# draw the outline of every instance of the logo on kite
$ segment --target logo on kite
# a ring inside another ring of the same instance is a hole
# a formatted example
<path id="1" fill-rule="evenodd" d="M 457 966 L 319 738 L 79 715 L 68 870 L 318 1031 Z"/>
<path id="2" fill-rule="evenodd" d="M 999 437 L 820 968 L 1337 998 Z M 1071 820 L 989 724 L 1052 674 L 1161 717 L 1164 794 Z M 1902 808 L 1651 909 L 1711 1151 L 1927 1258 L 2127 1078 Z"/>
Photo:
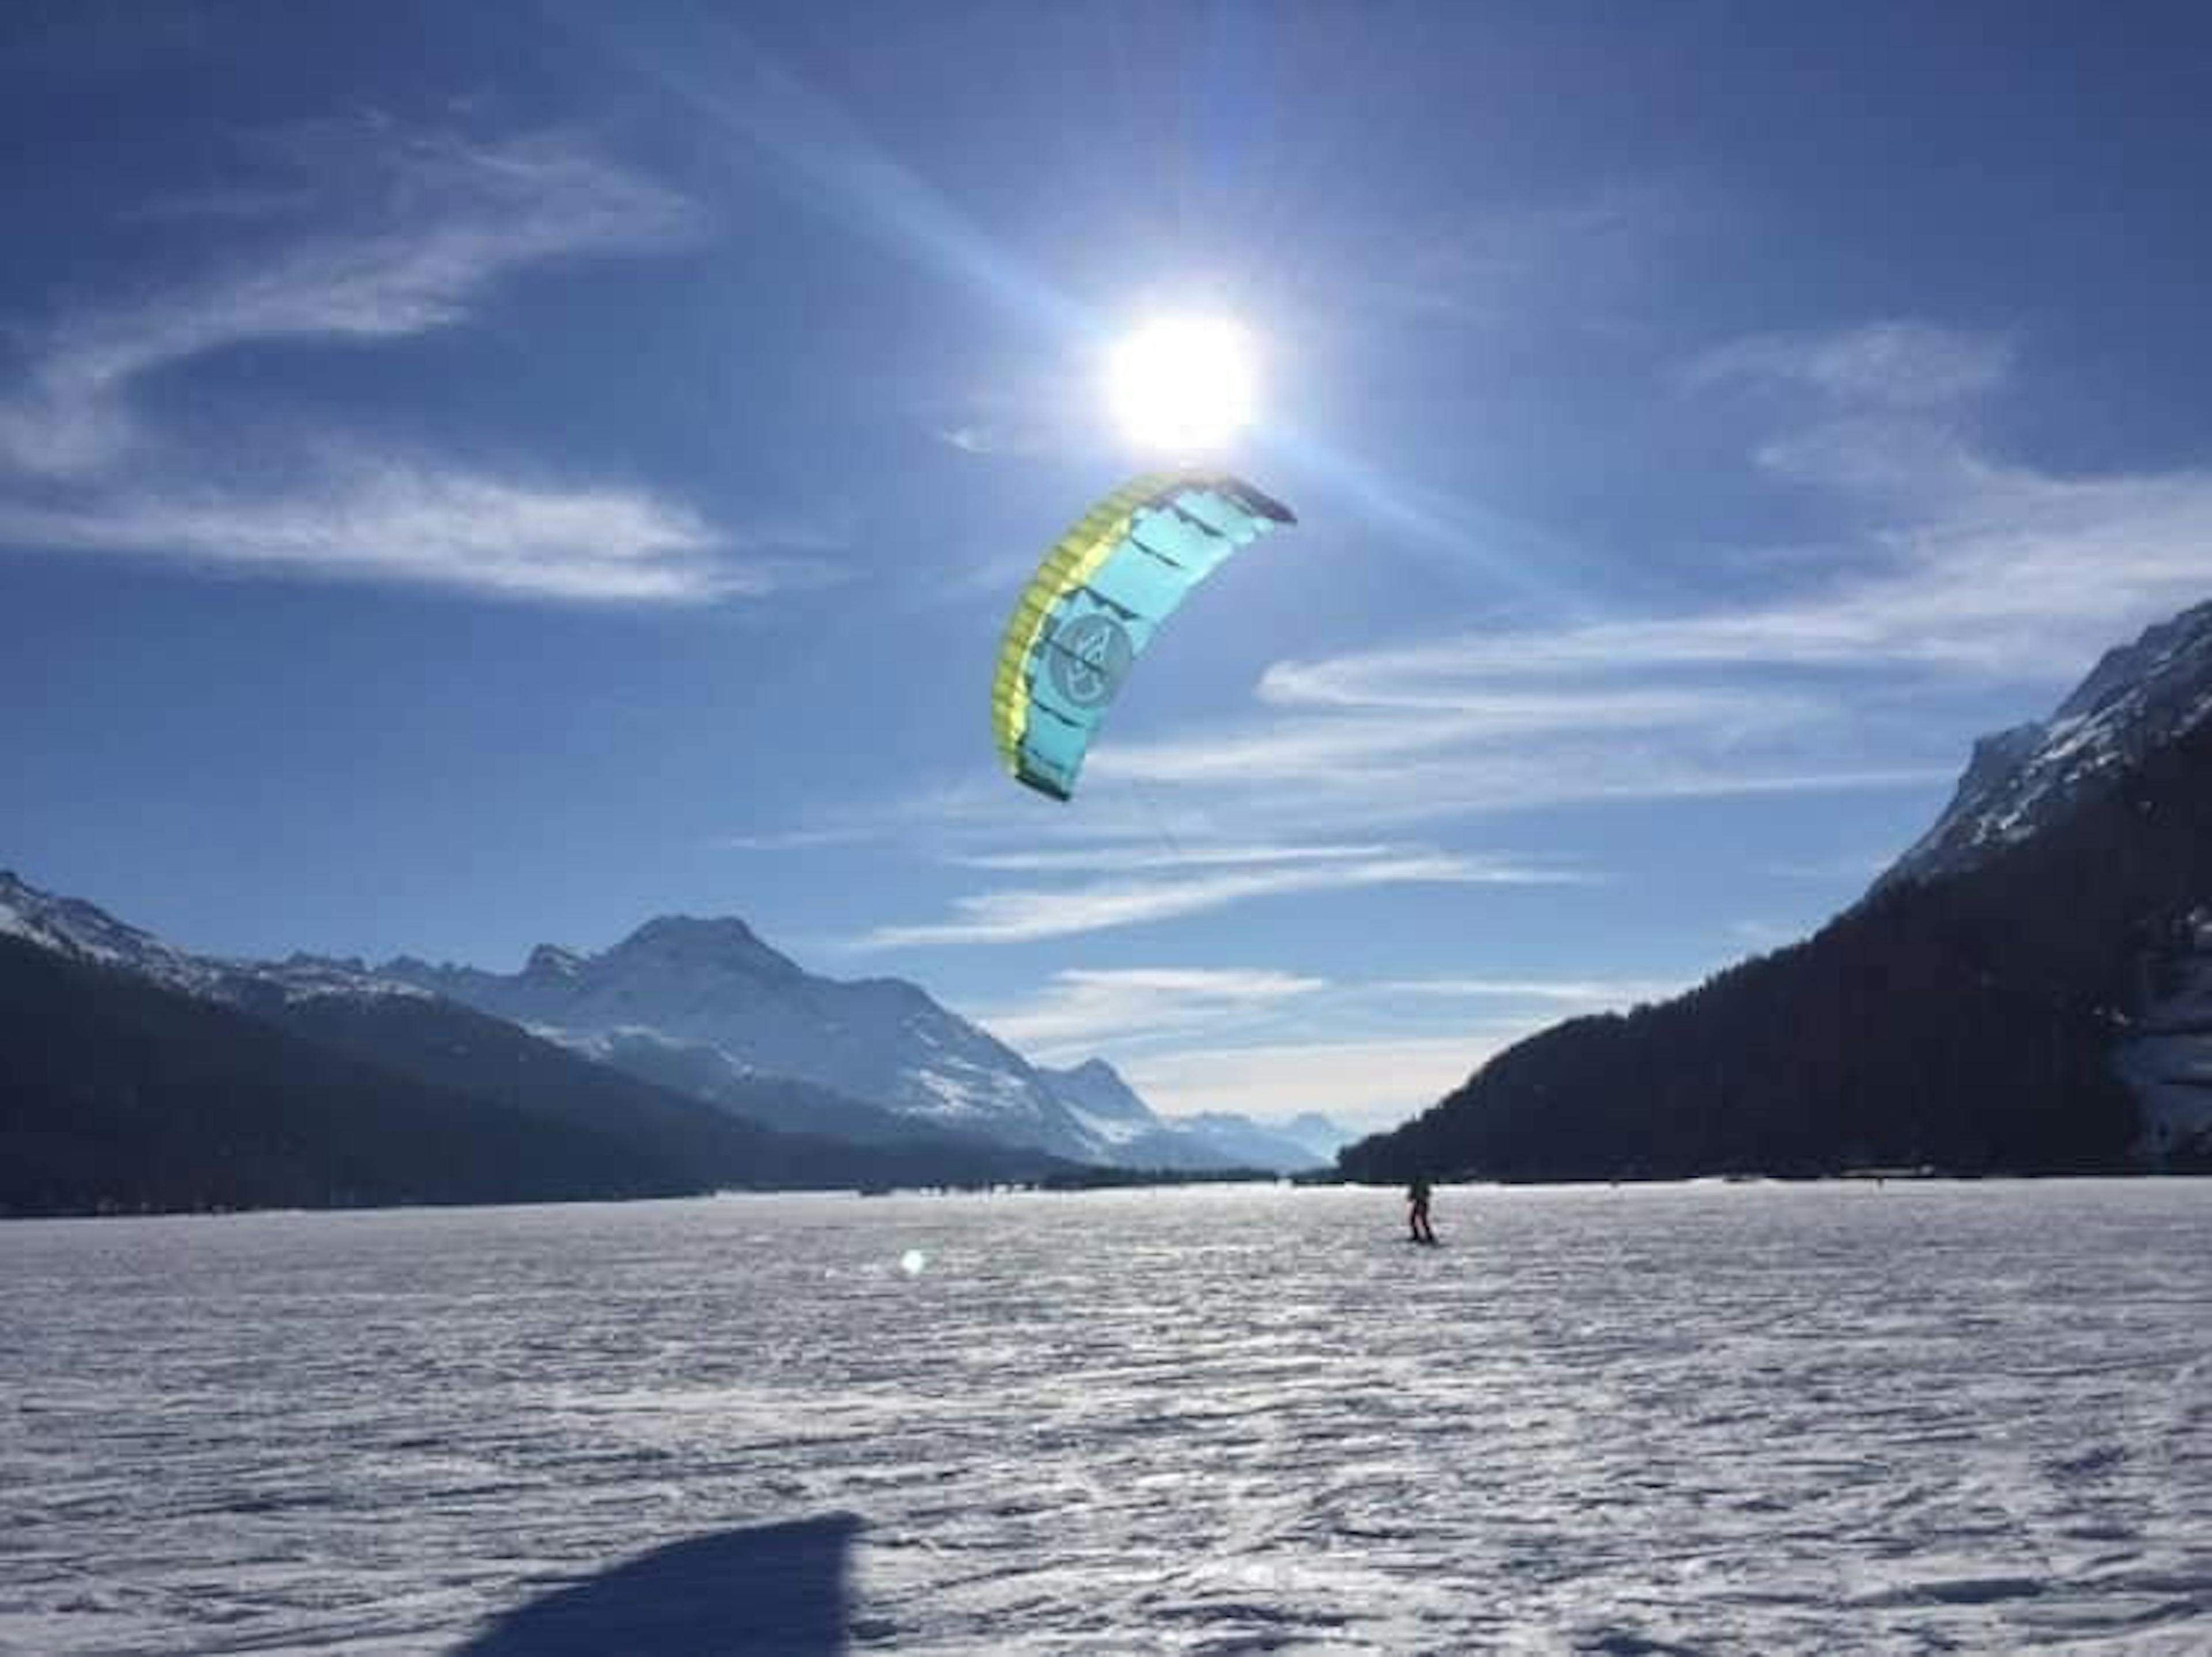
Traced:
<path id="1" fill-rule="evenodd" d="M 1095 612 L 1074 617 L 1057 628 L 1046 664 L 1053 686 L 1075 707 L 1086 710 L 1103 707 L 1111 700 L 1134 659 L 1134 648 L 1127 630 L 1109 616 Z"/>

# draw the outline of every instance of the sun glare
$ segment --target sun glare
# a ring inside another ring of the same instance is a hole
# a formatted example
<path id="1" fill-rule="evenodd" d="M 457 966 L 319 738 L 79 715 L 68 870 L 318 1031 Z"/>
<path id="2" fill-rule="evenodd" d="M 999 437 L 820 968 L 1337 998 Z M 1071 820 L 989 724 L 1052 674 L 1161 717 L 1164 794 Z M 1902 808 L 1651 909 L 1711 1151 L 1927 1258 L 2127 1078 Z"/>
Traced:
<path id="1" fill-rule="evenodd" d="M 1182 315 L 1156 319 L 1136 330 L 1114 347 L 1107 363 L 1107 393 L 1115 421 L 1133 443 L 1179 458 L 1195 457 L 1225 445 L 1252 420 L 1257 391 L 1251 345 L 1244 331 L 1232 321 L 1216 316 Z"/>

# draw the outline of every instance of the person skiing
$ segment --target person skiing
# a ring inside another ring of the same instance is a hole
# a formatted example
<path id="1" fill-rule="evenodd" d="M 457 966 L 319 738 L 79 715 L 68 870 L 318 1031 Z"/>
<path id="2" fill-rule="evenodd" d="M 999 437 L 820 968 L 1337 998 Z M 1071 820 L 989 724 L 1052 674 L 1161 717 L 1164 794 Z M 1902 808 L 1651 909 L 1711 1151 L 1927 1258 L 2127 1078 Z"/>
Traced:
<path id="1" fill-rule="evenodd" d="M 1424 1176 L 1415 1176 L 1408 1190 L 1410 1241 L 1433 1245 L 1437 1241 L 1431 1226 L 1429 1216 L 1431 1196 L 1431 1182 Z"/>

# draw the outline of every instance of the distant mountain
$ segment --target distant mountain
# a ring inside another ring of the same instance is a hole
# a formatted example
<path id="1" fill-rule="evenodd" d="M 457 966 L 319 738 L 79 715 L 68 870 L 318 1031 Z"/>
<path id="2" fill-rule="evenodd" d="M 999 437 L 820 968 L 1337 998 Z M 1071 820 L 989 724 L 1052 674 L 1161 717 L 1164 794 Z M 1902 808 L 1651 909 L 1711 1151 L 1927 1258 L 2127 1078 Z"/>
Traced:
<path id="1" fill-rule="evenodd" d="M 1225 1165 L 1206 1142 L 1176 1134 L 1101 1061 L 1062 1072 L 1042 1070 L 908 981 L 889 977 L 844 981 L 811 974 L 763 941 L 739 920 L 662 916 L 599 955 L 541 944 L 514 975 L 401 957 L 379 968 L 380 974 L 519 1023 L 625 1069 L 714 1097 L 737 1077 L 787 1077 L 901 1117 L 1071 1158 L 1132 1166 L 1202 1168 Z"/>
<path id="2" fill-rule="evenodd" d="M 1399 1180 L 1419 1172 L 1556 1179 L 1758 1171 L 1807 1174 L 1868 1165 L 1930 1166 L 1955 1172 L 2045 1172 L 2212 1165 L 2212 604 L 2194 609 L 2106 658 L 2048 721 L 1983 740 L 1944 817 L 1856 905 L 1805 942 L 1737 965 L 1673 1002 L 1557 1025 L 1493 1057 L 1461 1088 L 1412 1122 L 1345 1149 L 1338 1166 L 1352 1177 Z"/>
<path id="3" fill-rule="evenodd" d="M 1123 1168 L 1198 1171 L 1258 1167 L 1226 1156 L 1204 1137 L 1183 1132 L 1160 1120 L 1110 1065 L 1096 1058 L 1068 1070 L 1038 1068 L 1038 1076 L 1075 1116 L 1091 1142 L 1101 1149 L 1097 1160 Z"/>
<path id="4" fill-rule="evenodd" d="M 1273 1126 L 1272 1129 L 1324 1162 L 1334 1157 L 1338 1149 L 1358 1137 L 1323 1114 L 1309 1112 Z"/>
<path id="5" fill-rule="evenodd" d="M 1265 1125 L 1239 1114 L 1208 1113 L 1174 1119 L 1175 1127 L 1205 1142 L 1224 1157 L 1241 1166 L 1261 1168 L 1281 1173 L 1304 1172 L 1328 1165 L 1340 1148 L 1355 1137 L 1334 1126 L 1324 1117 L 1309 1114 L 1284 1125 Z"/>

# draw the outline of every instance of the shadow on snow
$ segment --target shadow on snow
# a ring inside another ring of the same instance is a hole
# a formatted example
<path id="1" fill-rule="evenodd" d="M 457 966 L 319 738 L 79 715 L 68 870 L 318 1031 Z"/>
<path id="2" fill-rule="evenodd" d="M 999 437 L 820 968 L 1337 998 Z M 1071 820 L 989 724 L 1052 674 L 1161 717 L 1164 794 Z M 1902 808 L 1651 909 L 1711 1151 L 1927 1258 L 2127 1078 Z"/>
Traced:
<path id="1" fill-rule="evenodd" d="M 805 1657 L 846 1652 L 848 1642 L 847 1572 L 849 1545 L 861 1527 L 849 1514 L 717 1533 L 663 1546 L 542 1596 L 504 1615 L 453 1653 L 453 1657 L 595 1657 L 615 1652 L 652 1653 L 657 1657 L 707 1657 L 734 1653 L 768 1652 Z"/>

